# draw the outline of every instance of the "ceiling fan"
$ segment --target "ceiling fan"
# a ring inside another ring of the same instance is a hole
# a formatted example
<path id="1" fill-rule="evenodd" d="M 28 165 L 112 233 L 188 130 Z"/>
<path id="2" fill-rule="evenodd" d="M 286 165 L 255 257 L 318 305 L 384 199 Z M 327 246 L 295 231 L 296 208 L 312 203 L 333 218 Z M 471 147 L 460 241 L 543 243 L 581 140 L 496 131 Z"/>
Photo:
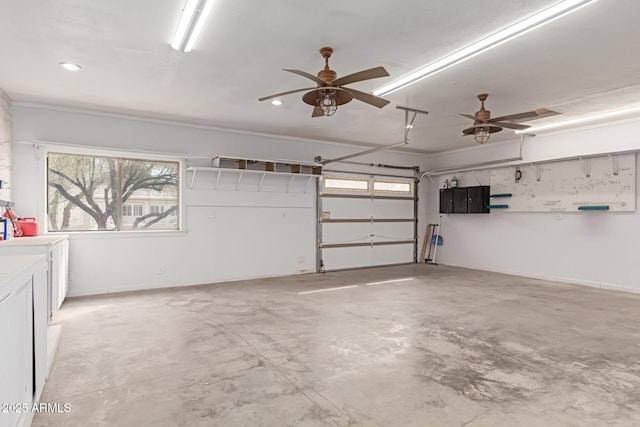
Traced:
<path id="1" fill-rule="evenodd" d="M 329 47 L 323 47 L 319 51 L 325 61 L 325 68 L 315 75 L 300 70 L 288 69 L 284 70 L 307 78 L 315 82 L 318 86 L 293 90 L 259 98 L 259 102 L 298 92 L 308 91 L 303 95 L 302 100 L 313 107 L 312 117 L 327 116 L 333 115 L 339 106 L 348 103 L 354 98 L 365 103 L 381 108 L 388 104 L 388 100 L 344 86 L 348 84 L 371 79 L 389 76 L 388 72 L 381 66 L 365 70 L 337 78 L 337 73 L 329 67 L 329 60 L 334 50 Z"/>
<path id="2" fill-rule="evenodd" d="M 492 118 L 491 117 L 490 111 L 486 110 L 484 104 L 489 94 L 481 94 L 477 96 L 481 103 L 481 109 L 473 115 L 467 114 L 460 114 L 460 115 L 474 120 L 473 126 L 463 130 L 463 135 L 474 135 L 476 142 L 482 144 L 487 142 L 491 133 L 499 132 L 506 128 L 518 130 L 525 130 L 531 126 L 520 124 L 514 122 L 523 121 L 527 121 L 555 115 L 560 113 L 544 108 L 531 111 Z"/>

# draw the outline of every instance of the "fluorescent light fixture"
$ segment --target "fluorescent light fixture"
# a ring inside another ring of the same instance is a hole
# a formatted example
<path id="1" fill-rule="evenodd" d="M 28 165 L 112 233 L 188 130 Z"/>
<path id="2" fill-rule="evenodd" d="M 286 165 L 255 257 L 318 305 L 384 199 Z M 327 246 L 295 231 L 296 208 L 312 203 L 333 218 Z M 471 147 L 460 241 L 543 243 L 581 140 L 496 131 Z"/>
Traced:
<path id="1" fill-rule="evenodd" d="M 531 127 L 524 130 L 518 130 L 514 132 L 519 135 L 523 133 L 527 134 L 534 133 L 538 131 L 546 130 L 564 127 L 586 123 L 604 119 L 611 118 L 634 113 L 640 113 L 640 106 L 636 106 L 623 109 L 600 113 L 569 120 Z"/>
<path id="2" fill-rule="evenodd" d="M 186 52 L 191 51 L 196 41 L 213 6 L 215 0 L 188 0 L 184 9 L 171 45 L 174 49 Z"/>
<path id="3" fill-rule="evenodd" d="M 597 0 L 564 0 L 551 7 L 533 15 L 519 22 L 447 56 L 433 63 L 420 68 L 391 83 L 373 91 L 375 96 L 383 96 L 409 86 L 421 80 L 491 49 L 565 15 Z"/>
<path id="4" fill-rule="evenodd" d="M 277 106 L 281 106 L 283 103 L 284 102 L 278 99 L 274 99 L 271 103 L 273 104 L 271 105 Z"/>
<path id="5" fill-rule="evenodd" d="M 71 71 L 79 71 L 82 67 L 76 64 L 71 63 L 67 62 L 60 62 L 59 65 L 66 70 Z"/>

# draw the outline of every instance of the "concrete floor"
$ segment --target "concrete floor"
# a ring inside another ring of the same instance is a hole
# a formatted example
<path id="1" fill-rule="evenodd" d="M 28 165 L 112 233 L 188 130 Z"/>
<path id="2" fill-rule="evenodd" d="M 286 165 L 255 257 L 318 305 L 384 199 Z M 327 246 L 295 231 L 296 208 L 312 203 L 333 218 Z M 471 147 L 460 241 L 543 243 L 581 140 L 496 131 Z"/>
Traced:
<path id="1" fill-rule="evenodd" d="M 71 403 L 71 413 L 37 413 L 33 426 L 469 426 L 640 426 L 640 296 L 445 266 L 413 265 L 112 295 L 68 300 L 58 318 L 63 326 L 61 342 L 43 397 L 43 402 Z M 366 286 L 367 282 L 407 277 L 415 280 Z M 300 295 L 304 292 L 355 284 L 359 287 Z"/>

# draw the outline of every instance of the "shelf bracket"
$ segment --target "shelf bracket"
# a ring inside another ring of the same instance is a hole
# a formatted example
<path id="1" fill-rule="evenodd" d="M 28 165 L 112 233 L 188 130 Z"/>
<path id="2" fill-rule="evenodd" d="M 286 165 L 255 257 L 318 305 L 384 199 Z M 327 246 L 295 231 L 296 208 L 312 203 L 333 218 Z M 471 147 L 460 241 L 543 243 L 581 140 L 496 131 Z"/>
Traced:
<path id="1" fill-rule="evenodd" d="M 222 171 L 221 169 L 219 170 L 218 171 L 218 172 L 216 180 L 215 187 L 213 187 L 217 190 L 221 175 Z"/>
<path id="2" fill-rule="evenodd" d="M 614 155 L 608 154 L 608 156 L 611 162 L 614 176 L 618 176 L 619 170 L 619 157 L 618 155 Z"/>
<path id="3" fill-rule="evenodd" d="M 585 158 L 587 159 L 580 158 L 580 159 L 582 162 L 583 170 L 586 177 L 589 178 L 591 177 L 591 159 L 589 158 Z"/>
<path id="4" fill-rule="evenodd" d="M 239 187 L 243 174 L 242 170 L 239 174 L 238 179 L 236 183 L 236 191 L 240 190 L 239 189 Z"/>
<path id="5" fill-rule="evenodd" d="M 192 189 L 194 185 L 195 177 L 196 177 L 197 169 L 193 169 L 192 179 L 191 180 L 190 189 Z"/>
<path id="6" fill-rule="evenodd" d="M 291 188 L 291 186 L 295 178 L 295 175 L 292 175 L 288 183 L 287 188 L 287 193 L 289 193 Z"/>
<path id="7" fill-rule="evenodd" d="M 261 177 L 258 188 L 259 193 L 262 189 L 263 184 L 266 174 L 266 172 L 262 174 Z"/>
<path id="8" fill-rule="evenodd" d="M 307 184 L 306 182 L 304 193 L 306 194 L 308 192 L 309 184 L 312 182 L 313 178 L 312 176 L 309 176 L 307 180 Z"/>

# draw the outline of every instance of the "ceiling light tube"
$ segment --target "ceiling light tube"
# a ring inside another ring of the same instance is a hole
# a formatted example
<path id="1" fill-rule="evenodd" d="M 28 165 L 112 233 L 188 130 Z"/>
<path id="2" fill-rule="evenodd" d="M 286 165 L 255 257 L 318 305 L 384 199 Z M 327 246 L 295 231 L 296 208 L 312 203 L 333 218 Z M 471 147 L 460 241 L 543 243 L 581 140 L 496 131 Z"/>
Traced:
<path id="1" fill-rule="evenodd" d="M 191 51 L 198 37 L 211 10 L 215 0 L 188 0 L 184 9 L 173 39 L 171 45 L 174 49 L 186 52 Z"/>
<path id="2" fill-rule="evenodd" d="M 521 133 L 529 134 L 544 130 L 554 129 L 564 127 L 586 123 L 596 121 L 598 120 L 611 118 L 634 113 L 640 113 L 640 106 L 631 107 L 623 109 L 600 113 L 569 120 L 537 126 L 530 127 L 525 130 L 518 130 L 514 132 L 517 134 L 523 134 Z"/>
<path id="3" fill-rule="evenodd" d="M 565 15 L 597 0 L 564 0 L 551 7 L 546 9 L 464 48 L 449 55 L 433 63 L 420 68 L 391 83 L 373 91 L 375 96 L 383 96 L 407 87 L 421 80 L 491 49 Z"/>

